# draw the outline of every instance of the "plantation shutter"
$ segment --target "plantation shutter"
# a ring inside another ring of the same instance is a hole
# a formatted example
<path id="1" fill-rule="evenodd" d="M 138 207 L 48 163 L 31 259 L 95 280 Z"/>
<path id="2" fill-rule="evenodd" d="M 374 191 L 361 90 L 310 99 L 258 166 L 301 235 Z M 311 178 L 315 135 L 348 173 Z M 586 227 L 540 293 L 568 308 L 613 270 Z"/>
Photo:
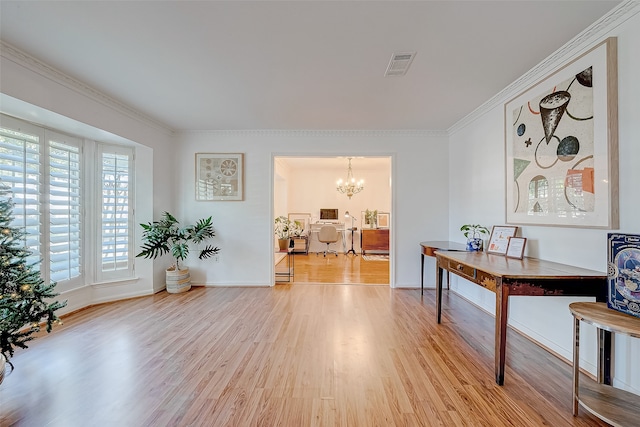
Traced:
<path id="1" fill-rule="evenodd" d="M 26 259 L 29 264 L 36 263 L 40 260 L 41 206 L 41 192 L 40 171 L 41 165 L 40 142 L 41 138 L 36 130 L 32 131 L 24 126 L 17 125 L 13 128 L 0 127 L 0 181 L 11 189 L 13 194 L 12 198 L 14 203 L 12 226 L 23 228 L 28 233 L 25 237 L 25 244 L 33 254 Z"/>
<path id="2" fill-rule="evenodd" d="M 75 139 L 52 132 L 47 132 L 49 147 L 49 162 L 48 166 L 49 186 L 49 245 L 50 279 L 57 282 L 80 276 L 81 272 L 81 231 L 80 152 L 79 144 L 73 144 Z"/>
<path id="3" fill-rule="evenodd" d="M 102 214 L 101 229 L 101 278 L 128 277 L 133 274 L 133 267 L 132 246 L 133 242 L 132 221 L 132 208 L 131 203 L 133 180 L 132 172 L 133 154 L 132 150 L 120 147 L 101 145 L 101 210 Z"/>

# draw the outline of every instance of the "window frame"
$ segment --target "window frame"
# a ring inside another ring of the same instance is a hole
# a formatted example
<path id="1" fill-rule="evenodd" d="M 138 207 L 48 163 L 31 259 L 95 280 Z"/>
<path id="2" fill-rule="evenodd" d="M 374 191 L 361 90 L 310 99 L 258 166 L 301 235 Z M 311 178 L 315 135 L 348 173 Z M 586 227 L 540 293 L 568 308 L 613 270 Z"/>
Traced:
<path id="1" fill-rule="evenodd" d="M 79 250 L 80 275 L 70 279 L 60 280 L 57 287 L 59 293 L 86 286 L 111 282 L 120 282 L 135 279 L 135 247 L 136 243 L 135 194 L 135 180 L 136 168 L 135 161 L 136 149 L 134 145 L 123 145 L 96 141 L 0 113 L 0 127 L 16 132 L 35 136 L 38 141 L 38 193 L 37 198 L 38 226 L 37 243 L 38 249 L 32 261 L 42 260 L 37 265 L 44 281 L 49 282 L 51 275 L 50 246 L 51 242 L 50 225 L 51 213 L 49 199 L 51 191 L 50 182 L 50 140 L 79 147 L 79 197 L 80 225 Z M 128 171 L 128 241 L 127 268 L 111 272 L 102 272 L 102 157 L 105 152 L 129 156 Z"/>
<path id="2" fill-rule="evenodd" d="M 52 244 L 51 233 L 52 216 L 51 209 L 51 202 L 50 198 L 52 193 L 51 178 L 51 142 L 62 142 L 69 146 L 75 146 L 78 148 L 79 164 L 78 168 L 79 172 L 78 180 L 79 184 L 78 208 L 79 212 L 79 234 L 78 243 L 80 247 L 78 256 L 79 266 L 79 274 L 70 278 L 57 281 L 57 283 L 62 284 L 66 287 L 76 287 L 85 283 L 86 265 L 87 256 L 86 255 L 85 225 L 86 221 L 84 197 L 85 179 L 84 170 L 86 169 L 83 151 L 84 151 L 84 142 L 82 138 L 76 137 L 54 130 L 44 128 L 45 140 L 46 147 L 45 152 L 46 161 L 44 165 L 45 183 L 45 187 L 43 209 L 46 215 L 42 218 L 47 237 L 47 251 L 49 256 L 44 263 L 46 257 L 43 257 L 43 265 L 47 270 L 47 277 L 50 278 L 52 274 L 51 267 L 51 248 Z"/>
<path id="3" fill-rule="evenodd" d="M 135 196 L 134 192 L 135 188 L 135 150 L 130 147 L 98 142 L 96 143 L 95 158 L 96 169 L 95 180 L 96 195 L 95 200 L 95 221 L 96 227 L 95 236 L 95 273 L 97 282 L 103 282 L 115 280 L 123 280 L 135 278 Z M 128 253 L 127 258 L 127 268 L 103 271 L 103 262 L 102 258 L 103 250 L 103 240 L 102 232 L 104 223 L 102 218 L 103 210 L 103 154 L 125 155 L 129 157 L 128 166 L 128 215 L 127 222 L 128 236 L 127 249 Z"/>

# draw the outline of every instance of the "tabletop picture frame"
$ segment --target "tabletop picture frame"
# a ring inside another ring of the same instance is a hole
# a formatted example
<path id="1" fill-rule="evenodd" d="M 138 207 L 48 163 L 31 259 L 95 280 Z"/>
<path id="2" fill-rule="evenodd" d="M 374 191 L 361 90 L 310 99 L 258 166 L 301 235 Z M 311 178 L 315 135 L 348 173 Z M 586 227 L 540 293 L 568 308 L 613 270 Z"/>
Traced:
<path id="1" fill-rule="evenodd" d="M 506 256 L 508 258 L 523 259 L 524 255 L 524 251 L 526 244 L 527 239 L 523 237 L 511 237 L 508 241 Z"/>
<path id="2" fill-rule="evenodd" d="M 379 212 L 377 216 L 377 224 L 378 228 L 382 229 L 386 229 L 390 227 L 390 214 L 387 212 Z"/>
<path id="3" fill-rule="evenodd" d="M 195 192 L 197 201 L 239 201 L 243 200 L 244 192 L 244 153 L 196 153 L 195 158 Z"/>
<path id="4" fill-rule="evenodd" d="M 487 249 L 487 253 L 506 255 L 509 241 L 510 238 L 515 237 L 518 227 L 516 226 L 493 226 Z"/>
<path id="5" fill-rule="evenodd" d="M 506 223 L 589 228 L 616 229 L 619 223 L 618 155 L 618 129 L 617 38 L 610 37 L 543 78 L 504 104 L 506 195 L 505 201 Z"/>

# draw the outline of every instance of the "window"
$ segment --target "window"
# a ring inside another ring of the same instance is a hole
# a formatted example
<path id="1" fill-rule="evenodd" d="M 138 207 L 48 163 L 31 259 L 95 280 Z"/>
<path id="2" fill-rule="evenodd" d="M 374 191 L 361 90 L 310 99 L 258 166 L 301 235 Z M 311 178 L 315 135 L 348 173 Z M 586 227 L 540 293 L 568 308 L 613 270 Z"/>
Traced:
<path id="1" fill-rule="evenodd" d="M 41 262 L 38 266 L 45 282 L 51 281 L 73 283 L 82 282 L 81 251 L 81 143 L 80 139 L 45 129 L 23 122 L 3 117 L 3 124 L 0 128 L 0 179 L 11 188 L 15 204 L 13 225 L 24 227 L 28 234 L 25 238 L 25 244 L 32 252 L 29 262 Z"/>
<path id="2" fill-rule="evenodd" d="M 41 223 L 40 219 L 41 191 L 40 175 L 41 171 L 40 135 L 37 128 L 15 126 L 16 130 L 5 128 L 3 125 L 0 129 L 0 182 L 12 189 L 14 206 L 13 212 L 14 218 L 12 225 L 23 228 L 27 233 L 25 237 L 25 246 L 31 250 L 32 254 L 27 260 L 29 264 L 40 261 L 41 243 Z"/>
<path id="3" fill-rule="evenodd" d="M 76 139 L 49 131 L 45 131 L 48 142 L 48 175 L 49 235 L 49 263 L 50 279 L 58 282 L 81 276 L 81 227 L 80 160 L 80 142 Z"/>
<path id="4" fill-rule="evenodd" d="M 133 187 L 131 167 L 133 163 L 133 151 L 127 148 L 100 144 L 98 152 L 101 160 L 100 165 L 101 177 L 99 185 L 100 199 L 101 225 L 100 229 L 101 257 L 99 264 L 99 280 L 110 278 L 129 277 L 133 275 L 133 240 L 130 232 L 133 228 L 131 198 Z"/>
<path id="5" fill-rule="evenodd" d="M 131 231 L 133 227 L 133 149 L 84 140 L 0 114 L 0 181 L 11 188 L 15 205 L 13 225 L 23 227 L 27 232 L 24 243 L 32 252 L 29 262 L 37 263 L 44 281 L 58 281 L 60 292 L 86 283 L 84 271 L 96 271 L 96 281 L 133 277 L 133 241 Z M 84 199 L 97 208 L 85 212 Z M 96 160 L 85 159 L 84 151 L 95 154 Z M 84 168 L 86 161 L 97 164 L 96 168 Z M 96 187 L 95 195 L 85 191 Z M 98 229 L 98 234 L 83 232 Z M 85 228 L 85 224 L 97 224 L 90 228 Z"/>

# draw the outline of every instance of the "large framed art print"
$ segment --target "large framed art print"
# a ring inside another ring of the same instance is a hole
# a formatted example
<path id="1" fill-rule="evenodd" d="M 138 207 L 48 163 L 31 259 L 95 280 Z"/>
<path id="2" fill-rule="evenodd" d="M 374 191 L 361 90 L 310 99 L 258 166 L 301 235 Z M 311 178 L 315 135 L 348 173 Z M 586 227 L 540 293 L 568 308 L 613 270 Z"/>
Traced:
<path id="1" fill-rule="evenodd" d="M 610 229 L 618 227 L 617 54 L 617 38 L 609 38 L 509 101 L 505 105 L 506 219 L 507 224 L 555 225 L 560 226 Z"/>

